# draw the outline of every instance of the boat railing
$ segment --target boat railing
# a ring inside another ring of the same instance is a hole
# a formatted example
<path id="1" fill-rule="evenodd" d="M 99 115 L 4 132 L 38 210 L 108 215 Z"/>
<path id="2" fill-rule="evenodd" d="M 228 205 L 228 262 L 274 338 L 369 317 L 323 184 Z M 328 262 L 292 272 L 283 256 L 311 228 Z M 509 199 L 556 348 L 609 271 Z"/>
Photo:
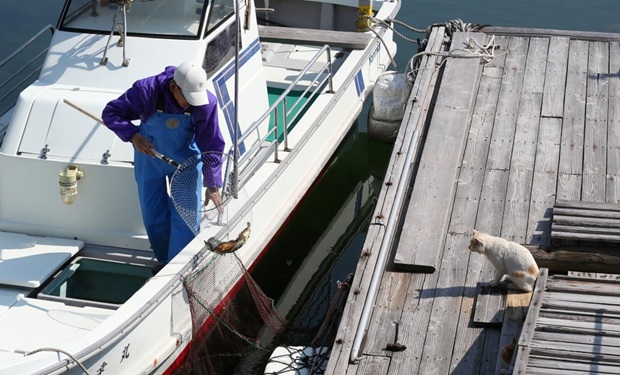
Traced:
<path id="1" fill-rule="evenodd" d="M 259 132 L 259 127 L 267 121 L 273 118 L 273 126 L 248 149 L 239 159 L 239 175 L 237 187 L 241 188 L 260 167 L 266 161 L 273 155 L 273 162 L 279 162 L 278 148 L 280 144 L 284 144 L 283 151 L 289 151 L 288 138 L 289 129 L 321 93 L 326 86 L 326 92 L 333 93 L 333 71 L 330 45 L 324 45 L 300 72 L 296 78 L 264 114 L 255 121 L 237 141 L 237 145 L 242 144 L 251 134 Z M 308 79 L 308 73 L 314 74 L 314 78 L 306 86 L 297 99 L 290 103 L 287 97 L 299 84 L 303 79 Z M 320 69 L 316 70 L 315 65 L 325 54 L 328 60 Z M 282 134 L 279 134 L 281 128 Z"/>
<path id="2" fill-rule="evenodd" d="M 21 91 L 37 79 L 43 64 L 43 59 L 49 47 L 49 42 L 44 43 L 44 48 L 37 49 L 38 43 L 43 44 L 41 40 L 49 31 L 52 36 L 56 29 L 51 25 L 47 25 L 22 45 L 10 55 L 0 62 L 0 117 L 7 113 L 14 106 Z"/>

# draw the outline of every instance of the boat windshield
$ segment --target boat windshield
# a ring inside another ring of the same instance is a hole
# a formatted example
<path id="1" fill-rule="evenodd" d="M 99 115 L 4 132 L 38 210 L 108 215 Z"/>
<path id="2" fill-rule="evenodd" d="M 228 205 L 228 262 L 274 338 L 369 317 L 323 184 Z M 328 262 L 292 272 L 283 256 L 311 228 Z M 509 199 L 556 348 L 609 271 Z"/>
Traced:
<path id="1" fill-rule="evenodd" d="M 201 33 L 201 28 L 210 0 L 68 0 L 60 20 L 60 30 L 94 33 L 103 33 L 118 32 L 124 29 L 128 35 L 135 35 L 197 38 Z"/>

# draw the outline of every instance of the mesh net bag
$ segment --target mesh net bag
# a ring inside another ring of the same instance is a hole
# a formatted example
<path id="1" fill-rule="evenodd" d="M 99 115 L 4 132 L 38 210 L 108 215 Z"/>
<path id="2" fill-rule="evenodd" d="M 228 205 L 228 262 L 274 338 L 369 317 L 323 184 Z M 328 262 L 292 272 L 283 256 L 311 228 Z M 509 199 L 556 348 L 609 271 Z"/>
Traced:
<path id="1" fill-rule="evenodd" d="M 235 252 L 237 245 L 249 234 L 250 224 L 249 212 L 244 214 L 248 226 L 239 233 L 245 223 L 233 223 L 230 219 L 240 212 L 247 199 L 246 193 L 235 186 L 236 175 L 231 158 L 224 154 L 214 153 L 203 153 L 188 160 L 180 166 L 171 181 L 171 196 L 177 210 L 196 235 L 205 226 L 214 224 L 227 228 L 231 241 L 209 239 L 205 241 L 205 248 L 212 250 L 192 272 L 183 278 L 191 313 L 192 341 L 181 366 L 175 371 L 175 375 L 207 375 L 262 374 L 266 372 L 265 364 L 271 360 L 283 361 L 299 368 L 295 358 L 300 358 L 308 374 L 322 375 L 337 328 L 337 323 L 346 299 L 350 278 L 338 288 L 338 293 L 330 306 L 329 300 L 321 301 L 320 310 L 328 309 L 326 319 L 322 324 L 308 326 L 295 321 L 289 322 L 279 314 L 272 299 L 266 296 L 247 270 Z M 222 195 L 222 203 L 218 208 L 211 201 L 203 199 L 211 187 L 218 187 Z M 229 252 L 218 252 L 218 247 L 231 243 L 233 249 Z M 270 374 L 284 373 L 291 368 L 287 365 Z M 282 357 L 274 356 L 275 350 L 285 348 L 285 353 Z M 280 346 L 281 343 L 301 345 L 298 349 Z M 316 314 L 311 308 L 303 307 L 307 314 Z"/>
<path id="2" fill-rule="evenodd" d="M 188 354 L 181 367 L 176 371 L 174 375 L 217 374 L 250 374 L 259 373 L 258 369 L 248 369 L 241 365 L 248 356 L 255 356 L 262 352 L 266 357 L 275 349 L 278 336 L 286 326 L 286 322 L 273 307 L 273 301 L 266 296 L 251 277 L 235 253 L 223 255 L 214 255 L 201 267 L 185 278 L 184 285 L 187 290 L 192 318 L 193 338 Z"/>
<path id="3" fill-rule="evenodd" d="M 237 187 L 237 172 L 232 158 L 225 154 L 217 152 L 205 152 L 191 157 L 178 167 L 170 182 L 170 193 L 174 206 L 186 224 L 197 234 L 205 227 L 211 225 L 225 225 L 241 208 L 247 201 L 247 195 L 244 190 Z M 212 199 L 207 199 L 214 196 L 215 192 L 220 192 L 222 202 L 218 207 Z"/>

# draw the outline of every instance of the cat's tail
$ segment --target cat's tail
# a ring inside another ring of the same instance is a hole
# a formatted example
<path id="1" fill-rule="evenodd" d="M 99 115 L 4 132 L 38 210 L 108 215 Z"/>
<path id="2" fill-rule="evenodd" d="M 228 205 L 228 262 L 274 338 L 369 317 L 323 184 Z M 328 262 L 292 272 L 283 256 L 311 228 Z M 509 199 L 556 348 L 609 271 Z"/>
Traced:
<path id="1" fill-rule="evenodd" d="M 510 281 L 516 285 L 520 289 L 527 292 L 532 292 L 537 278 L 539 273 L 539 268 L 533 265 L 528 268 L 528 271 L 514 271 L 509 275 Z"/>

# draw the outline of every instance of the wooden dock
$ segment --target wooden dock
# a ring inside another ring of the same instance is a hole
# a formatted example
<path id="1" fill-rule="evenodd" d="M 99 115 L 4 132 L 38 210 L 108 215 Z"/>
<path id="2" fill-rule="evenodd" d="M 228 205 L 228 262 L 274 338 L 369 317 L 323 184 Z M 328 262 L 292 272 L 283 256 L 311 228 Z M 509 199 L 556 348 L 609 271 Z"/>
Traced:
<path id="1" fill-rule="evenodd" d="M 482 375 L 510 373 L 500 358 L 501 348 L 522 338 L 522 325 L 531 310 L 532 293 L 520 293 L 499 289 L 489 290 L 486 283 L 492 279 L 495 272 L 483 256 L 467 250 L 474 228 L 528 246 L 551 280 L 570 271 L 620 273 L 620 245 L 604 246 L 604 241 L 581 242 L 579 248 L 565 242 L 559 247 L 552 242 L 553 209 L 556 202 L 596 202 L 614 206 L 620 201 L 620 35 L 506 28 L 486 28 L 481 32 L 455 32 L 450 42 L 444 41 L 445 29 L 433 27 L 410 98 L 356 272 L 326 374 L 353 374 L 445 374 Z M 480 58 L 439 56 L 446 51 L 476 52 L 474 48 L 491 43 L 494 57 L 487 62 Z M 569 360 L 572 345 L 560 346 L 558 361 Z M 404 200 L 398 200 L 400 180 L 407 182 Z M 531 349 L 521 340 L 518 352 Z M 587 278 L 570 282 L 587 284 Z M 584 341 L 579 351 L 589 350 Z M 606 368 L 592 364 L 589 369 Z"/>
<path id="2" fill-rule="evenodd" d="M 551 375 L 596 374 L 620 374 L 620 298 L 620 282 L 615 278 L 602 278 L 580 275 L 563 275 L 549 276 L 545 268 L 537 281 L 534 294 L 516 350 L 516 357 L 514 363 L 514 374 L 544 374 Z"/>

